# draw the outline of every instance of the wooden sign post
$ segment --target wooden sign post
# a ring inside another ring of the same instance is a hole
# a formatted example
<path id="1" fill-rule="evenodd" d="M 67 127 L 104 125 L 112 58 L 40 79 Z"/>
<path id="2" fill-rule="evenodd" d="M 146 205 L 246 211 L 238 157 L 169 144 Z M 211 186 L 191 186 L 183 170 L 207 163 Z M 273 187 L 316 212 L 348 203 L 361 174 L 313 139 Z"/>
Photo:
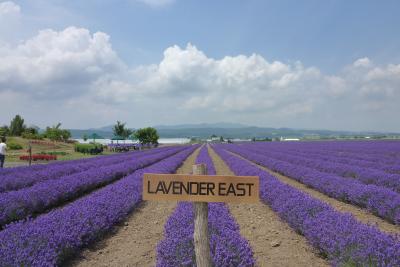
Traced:
<path id="1" fill-rule="evenodd" d="M 224 202 L 247 203 L 255 203 L 259 201 L 259 177 L 255 176 L 235 176 L 213 175 L 207 175 L 207 170 L 204 164 L 193 165 L 193 175 L 179 174 L 144 174 L 143 179 L 143 200 L 166 201 L 190 201 L 194 202 L 194 212 L 195 216 L 194 227 L 194 240 L 196 259 L 196 265 L 199 267 L 210 267 L 212 262 L 210 254 L 208 226 L 208 202 Z"/>
<path id="2" fill-rule="evenodd" d="M 29 151 L 29 166 L 31 166 L 32 162 L 32 149 L 31 142 L 29 142 L 28 153 Z"/>
<path id="3" fill-rule="evenodd" d="M 208 222 L 208 202 L 194 202 L 194 212 L 195 216 L 194 225 L 194 240 L 196 260 L 196 265 L 199 267 L 210 267 L 212 262 L 211 260 L 209 243 Z M 199 164 L 197 165 L 193 165 L 193 175 L 207 175 L 207 168 L 205 164 Z"/>

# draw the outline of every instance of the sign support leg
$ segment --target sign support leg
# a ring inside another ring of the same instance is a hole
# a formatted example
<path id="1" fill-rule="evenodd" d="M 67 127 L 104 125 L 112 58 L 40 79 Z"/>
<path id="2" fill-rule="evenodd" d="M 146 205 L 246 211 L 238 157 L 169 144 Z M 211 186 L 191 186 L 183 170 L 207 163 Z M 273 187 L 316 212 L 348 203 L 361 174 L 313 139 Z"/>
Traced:
<path id="1" fill-rule="evenodd" d="M 28 147 L 29 155 L 29 166 L 31 166 L 32 160 L 32 150 L 31 143 L 29 143 L 29 149 Z"/>
<path id="2" fill-rule="evenodd" d="M 211 262 L 209 241 L 208 224 L 208 202 L 193 202 L 195 218 L 194 225 L 194 243 L 195 247 L 196 263 L 197 267 L 211 267 L 212 260 Z M 193 165 L 193 175 L 206 175 L 207 173 L 206 164 L 199 164 L 197 165 Z"/>

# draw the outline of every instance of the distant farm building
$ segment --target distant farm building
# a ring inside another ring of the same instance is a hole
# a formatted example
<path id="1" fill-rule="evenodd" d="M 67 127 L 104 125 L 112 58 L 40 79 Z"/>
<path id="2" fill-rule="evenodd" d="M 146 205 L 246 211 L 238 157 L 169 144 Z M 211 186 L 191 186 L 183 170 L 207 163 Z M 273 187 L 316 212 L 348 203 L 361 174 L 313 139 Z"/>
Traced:
<path id="1" fill-rule="evenodd" d="M 300 141 L 300 139 L 298 138 L 285 138 L 281 137 L 280 140 L 283 141 Z"/>

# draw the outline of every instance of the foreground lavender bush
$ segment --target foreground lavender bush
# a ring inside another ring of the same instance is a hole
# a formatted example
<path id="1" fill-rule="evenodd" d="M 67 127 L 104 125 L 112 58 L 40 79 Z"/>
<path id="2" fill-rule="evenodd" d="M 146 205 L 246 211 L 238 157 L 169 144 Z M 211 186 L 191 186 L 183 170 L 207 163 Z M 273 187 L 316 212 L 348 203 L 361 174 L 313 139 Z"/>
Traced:
<path id="1" fill-rule="evenodd" d="M 208 222 L 210 239 L 210 251 L 214 266 L 254 266 L 255 262 L 252 250 L 247 240 L 241 237 L 238 226 L 233 217 L 230 215 L 229 210 L 224 203 L 209 203 L 209 209 Z M 194 231 L 194 215 L 192 203 L 186 202 L 180 202 L 174 212 L 169 218 L 165 226 L 165 239 L 160 242 L 157 248 L 157 267 L 182 266 L 196 266 L 193 235 Z M 206 146 L 203 146 L 196 160 L 196 164 L 205 163 L 208 169 L 208 174 L 214 175 L 216 173 L 214 165 L 208 153 Z"/>
<path id="2" fill-rule="evenodd" d="M 177 154 L 144 169 L 139 170 L 132 174 L 118 181 L 61 208 L 40 216 L 35 219 L 11 224 L 0 232 L 0 266 L 53 266 L 61 264 L 80 248 L 101 237 L 101 235 L 109 230 L 118 222 L 125 218 L 136 206 L 141 201 L 142 187 L 142 176 L 144 172 L 163 173 L 170 173 L 176 170 L 187 156 L 193 152 L 196 146 L 191 146 Z"/>
<path id="3" fill-rule="evenodd" d="M 0 193 L 28 187 L 40 182 L 52 179 L 58 179 L 64 176 L 72 174 L 113 164 L 141 155 L 147 154 L 147 153 L 164 150 L 167 148 L 161 148 L 138 153 L 139 152 L 134 152 L 122 154 L 97 157 L 87 159 L 83 159 L 59 162 L 47 164 L 36 165 L 28 167 L 22 167 L 6 168 L 0 171 Z"/>
<path id="4" fill-rule="evenodd" d="M 317 249 L 331 261 L 334 266 L 400 266 L 400 238 L 379 231 L 376 227 L 366 225 L 357 221 L 351 214 L 337 212 L 329 205 L 311 197 L 307 194 L 288 185 L 281 182 L 275 177 L 247 162 L 231 154 L 224 150 L 224 146 L 214 146 L 215 150 L 229 166 L 236 175 L 258 175 L 260 178 L 260 197 L 264 201 L 285 221 L 298 232 L 306 237 L 309 243 Z"/>
<path id="5" fill-rule="evenodd" d="M 240 236 L 239 228 L 227 209 L 226 205 L 219 203 L 209 203 L 209 217 L 210 251 L 214 266 L 254 266 L 255 262 L 252 250 L 247 241 Z M 165 239 L 161 241 L 157 247 L 157 267 L 183 266 L 196 266 L 193 235 L 194 231 L 194 216 L 192 203 L 186 202 L 180 202 L 174 212 L 169 218 L 165 226 Z"/>
<path id="6" fill-rule="evenodd" d="M 400 224 L 400 194 L 386 188 L 379 187 L 374 185 L 366 185 L 353 180 L 317 171 L 313 169 L 270 158 L 250 151 L 244 146 L 228 145 L 225 148 L 246 158 L 305 184 L 333 198 L 359 206 L 367 209 L 371 212 L 395 224 Z"/>
<path id="7" fill-rule="evenodd" d="M 183 147 L 173 147 L 166 150 L 160 151 L 156 150 L 152 153 L 140 154 L 136 154 L 134 158 L 128 159 L 120 163 L 88 170 L 63 177 L 58 179 L 48 180 L 38 183 L 31 187 L 25 188 L 17 191 L 13 191 L 0 194 L 0 227 L 13 221 L 24 218 L 30 215 L 34 215 L 61 204 L 66 201 L 72 200 L 93 189 L 105 185 L 137 170 L 161 160 L 184 149 Z"/>

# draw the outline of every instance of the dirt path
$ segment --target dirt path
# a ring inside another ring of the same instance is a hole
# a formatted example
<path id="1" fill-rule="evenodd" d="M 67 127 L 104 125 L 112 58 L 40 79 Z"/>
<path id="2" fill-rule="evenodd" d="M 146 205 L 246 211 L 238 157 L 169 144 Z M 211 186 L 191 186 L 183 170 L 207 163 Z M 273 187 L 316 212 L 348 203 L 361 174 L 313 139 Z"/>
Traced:
<path id="1" fill-rule="evenodd" d="M 16 167 L 23 166 L 29 166 L 29 162 L 10 162 L 6 161 L 4 164 L 4 168 Z M 46 164 L 49 162 L 32 162 L 32 165 L 41 164 Z"/>
<path id="2" fill-rule="evenodd" d="M 284 222 L 277 215 L 270 207 L 260 202 L 256 204 L 230 204 L 229 208 L 239 225 L 242 236 L 249 241 L 257 259 L 257 265 L 262 266 L 330 266 L 325 260 L 317 256 L 313 248 L 307 244 L 306 238 L 296 233 Z M 233 174 L 229 168 L 213 150 L 209 149 L 210 155 L 213 159 L 217 174 L 221 174 L 229 175 Z"/>
<path id="3" fill-rule="evenodd" d="M 371 224 L 375 225 L 382 231 L 389 233 L 396 234 L 400 234 L 400 227 L 387 222 L 380 218 L 363 209 L 357 207 L 353 205 L 345 203 L 330 197 L 326 195 L 288 177 L 280 174 L 260 165 L 246 159 L 237 154 L 230 152 L 233 154 L 245 160 L 277 177 L 280 181 L 285 183 L 302 191 L 307 193 L 313 197 L 329 204 L 335 209 L 341 212 L 347 212 L 353 214 L 355 218 L 362 222 L 366 224 Z"/>
<path id="4" fill-rule="evenodd" d="M 103 240 L 98 242 L 92 247 L 85 249 L 81 254 L 76 261 L 71 264 L 73 266 L 140 266 L 155 266 L 156 258 L 156 246 L 163 237 L 164 225 L 167 219 L 176 206 L 176 202 L 153 202 L 143 201 L 139 206 L 121 225 L 116 227 L 114 234 Z M 193 154 L 189 156 L 182 166 L 177 171 L 177 173 L 191 173 L 192 167 L 199 152 L 198 148 Z"/>

